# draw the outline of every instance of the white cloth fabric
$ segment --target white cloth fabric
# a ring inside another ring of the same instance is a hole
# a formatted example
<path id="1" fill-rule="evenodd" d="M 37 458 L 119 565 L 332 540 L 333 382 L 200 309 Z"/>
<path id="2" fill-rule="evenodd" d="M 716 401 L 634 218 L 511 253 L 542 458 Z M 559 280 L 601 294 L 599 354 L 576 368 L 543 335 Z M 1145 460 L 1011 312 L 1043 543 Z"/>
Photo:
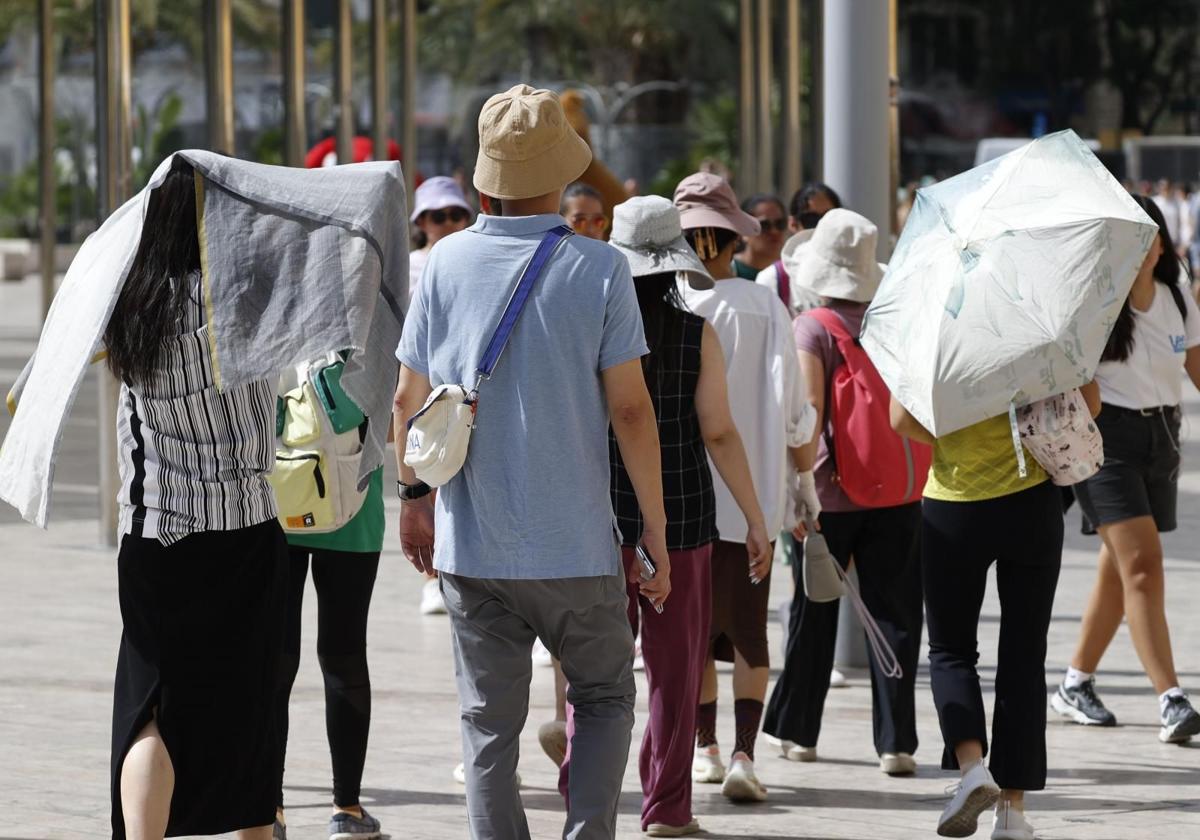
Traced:
<path id="1" fill-rule="evenodd" d="M 408 228 L 403 176 L 398 162 L 364 163 L 310 170 L 250 163 L 205 151 L 189 150 L 176 153 L 195 168 L 203 185 L 203 211 L 199 223 L 213 377 L 218 391 L 274 376 L 291 364 L 335 350 L 354 349 L 341 381 L 348 396 L 364 409 L 368 424 L 360 470 L 360 487 L 383 462 L 396 374 L 392 353 L 401 333 L 406 298 Z M 81 246 L 53 303 L 33 359 L 22 374 L 18 408 L 0 451 L 0 498 L 13 505 L 25 519 L 45 528 L 57 453 L 66 420 L 122 288 L 141 239 L 143 218 L 151 191 L 161 184 L 173 165 L 174 155 L 161 162 L 146 188 L 115 211 Z"/>
<path id="2" fill-rule="evenodd" d="M 694 291 L 680 283 L 680 293 L 691 310 L 713 324 L 725 356 L 729 401 L 735 425 L 741 435 L 768 533 L 773 535 L 796 524 L 789 500 L 789 478 L 793 471 L 787 448 L 801 446 L 811 440 L 816 420 L 816 410 L 807 402 L 805 385 L 792 339 L 789 314 L 776 294 L 767 287 L 734 278 L 717 282 L 711 291 Z M 721 540 L 744 543 L 747 533 L 745 519 L 714 465 L 713 482 L 717 508 L 717 525 Z"/>
<path id="3" fill-rule="evenodd" d="M 1182 398 L 1183 365 L 1187 349 L 1200 346 L 1200 310 L 1186 285 L 1180 286 L 1188 315 L 1186 325 L 1169 290 L 1156 282 L 1154 300 L 1145 313 L 1134 310 L 1133 346 L 1129 358 L 1122 362 L 1110 361 L 1099 364 L 1096 374 L 1103 402 L 1124 408 L 1138 409 L 1178 405 Z"/>

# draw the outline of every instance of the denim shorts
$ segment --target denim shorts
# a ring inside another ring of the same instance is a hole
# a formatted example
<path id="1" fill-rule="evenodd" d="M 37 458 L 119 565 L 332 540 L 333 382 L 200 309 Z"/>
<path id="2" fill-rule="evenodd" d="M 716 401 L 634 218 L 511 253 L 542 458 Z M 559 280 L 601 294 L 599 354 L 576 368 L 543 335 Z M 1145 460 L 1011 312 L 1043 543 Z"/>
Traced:
<path id="1" fill-rule="evenodd" d="M 1132 410 L 1105 404 L 1096 421 L 1104 440 L 1104 462 L 1100 472 L 1073 487 L 1083 513 L 1083 534 L 1095 534 L 1096 527 L 1143 516 L 1152 516 L 1159 532 L 1173 531 L 1176 527 L 1177 485 L 1181 462 L 1179 441 L 1182 410 L 1177 406 L 1140 410 Z"/>

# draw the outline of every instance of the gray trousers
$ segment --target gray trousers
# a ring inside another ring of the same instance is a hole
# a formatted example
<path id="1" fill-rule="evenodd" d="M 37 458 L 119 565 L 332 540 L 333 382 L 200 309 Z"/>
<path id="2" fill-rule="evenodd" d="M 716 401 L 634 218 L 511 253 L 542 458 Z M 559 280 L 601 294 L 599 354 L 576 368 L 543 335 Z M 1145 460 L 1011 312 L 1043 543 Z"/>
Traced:
<path id="1" fill-rule="evenodd" d="M 617 806 L 630 746 L 636 688 L 632 670 L 633 640 L 626 610 L 627 600 L 624 576 L 534 580 L 506 580 L 471 578 L 441 573 L 441 587 L 451 622 L 460 705 L 468 819 L 472 840 L 528 840 L 530 835 L 516 779 L 520 734 L 527 719 L 533 643 L 539 636 L 552 654 L 560 660 L 569 685 L 568 700 L 574 707 L 574 729 L 567 818 L 563 836 L 567 840 L 610 840 L 615 837 Z"/>

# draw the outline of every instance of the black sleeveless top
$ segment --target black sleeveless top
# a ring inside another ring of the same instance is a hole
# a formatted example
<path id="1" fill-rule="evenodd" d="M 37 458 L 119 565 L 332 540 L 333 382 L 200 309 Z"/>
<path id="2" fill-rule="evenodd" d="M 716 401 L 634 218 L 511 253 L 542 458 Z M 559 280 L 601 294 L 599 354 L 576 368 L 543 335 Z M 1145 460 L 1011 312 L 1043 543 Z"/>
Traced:
<path id="1" fill-rule="evenodd" d="M 704 546 L 717 540 L 713 486 L 707 453 L 702 439 L 695 401 L 701 361 L 701 343 L 705 320 L 691 313 L 683 313 L 684 323 L 680 339 L 659 347 L 657 379 L 648 383 L 656 414 L 660 441 L 664 498 L 667 521 L 666 542 L 669 550 L 682 550 Z M 622 536 L 623 545 L 633 547 L 642 532 L 641 514 L 633 487 L 622 460 L 616 440 L 610 428 L 609 435 L 612 504 Z"/>

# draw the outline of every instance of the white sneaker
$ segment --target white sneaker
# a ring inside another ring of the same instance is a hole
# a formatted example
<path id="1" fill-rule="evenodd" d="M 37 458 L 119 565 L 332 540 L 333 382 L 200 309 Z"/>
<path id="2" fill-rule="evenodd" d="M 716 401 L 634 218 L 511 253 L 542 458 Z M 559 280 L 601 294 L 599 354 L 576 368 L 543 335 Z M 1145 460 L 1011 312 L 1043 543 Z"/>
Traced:
<path id="1" fill-rule="evenodd" d="M 557 767 L 561 767 L 565 759 L 568 743 L 566 722 L 554 720 L 543 724 L 539 727 L 538 734 L 539 743 L 545 753 L 554 763 Z"/>
<path id="2" fill-rule="evenodd" d="M 676 826 L 658 823 L 653 823 L 647 826 L 644 835 L 651 837 L 676 837 L 689 836 L 700 832 L 701 828 L 697 820 L 693 818 L 686 825 Z"/>
<path id="3" fill-rule="evenodd" d="M 733 801 L 742 802 L 761 802 L 767 798 L 767 790 L 757 779 L 754 769 L 753 761 L 743 752 L 737 752 L 732 758 L 730 768 L 725 778 L 722 788 L 722 795 Z"/>
<path id="4" fill-rule="evenodd" d="M 987 769 L 981 762 L 969 770 L 954 789 L 953 798 L 941 815 L 937 829 L 937 835 L 947 837 L 969 837 L 977 831 L 979 815 L 996 803 L 1000 796 L 1000 790 Z"/>
<path id="5" fill-rule="evenodd" d="M 719 746 L 715 744 L 706 747 L 695 747 L 692 774 L 693 781 L 698 783 L 713 784 L 724 782 L 726 776 L 725 769 L 721 761 Z"/>
<path id="6" fill-rule="evenodd" d="M 1037 840 L 1034 828 L 1025 818 L 1024 814 L 1020 809 L 1012 808 L 1008 800 L 1002 800 L 998 803 L 993 819 L 993 830 L 991 836 L 992 840 Z"/>
<path id="7" fill-rule="evenodd" d="M 535 666 L 546 667 L 553 667 L 553 657 L 540 638 L 536 638 L 534 644 L 532 651 L 532 662 Z"/>
<path id="8" fill-rule="evenodd" d="M 798 745 L 792 745 L 785 756 L 788 760 L 798 762 L 809 763 L 818 761 L 817 748 L 814 746 L 811 747 Z"/>
<path id="9" fill-rule="evenodd" d="M 831 672 L 829 684 L 830 688 L 843 688 L 847 686 L 847 678 L 841 671 L 835 668 Z"/>
<path id="10" fill-rule="evenodd" d="M 906 753 L 885 753 L 880 756 L 880 770 L 890 776 L 907 776 L 915 773 L 917 765 L 913 757 Z"/>
<path id="11" fill-rule="evenodd" d="M 422 615 L 443 615 L 447 612 L 437 579 L 430 579 L 423 586 L 419 610 Z"/>
<path id="12" fill-rule="evenodd" d="M 457 764 L 452 773 L 453 778 L 457 783 L 465 785 L 465 765 L 462 763 Z M 522 787 L 523 782 L 522 778 L 518 770 L 515 774 L 514 778 L 518 787 Z"/>

